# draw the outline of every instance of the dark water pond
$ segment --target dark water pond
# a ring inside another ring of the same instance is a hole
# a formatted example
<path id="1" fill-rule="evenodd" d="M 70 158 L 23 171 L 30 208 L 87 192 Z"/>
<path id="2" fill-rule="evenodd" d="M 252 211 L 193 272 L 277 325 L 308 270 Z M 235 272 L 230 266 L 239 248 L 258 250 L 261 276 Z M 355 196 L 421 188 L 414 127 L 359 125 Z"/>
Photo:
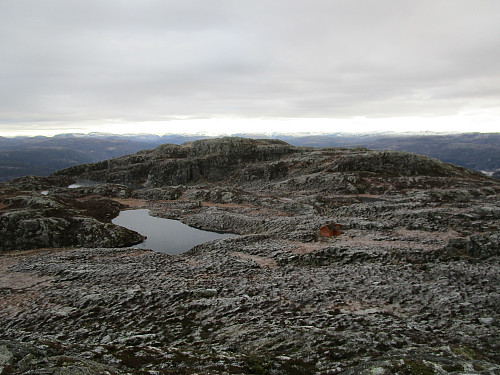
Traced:
<path id="1" fill-rule="evenodd" d="M 205 242 L 223 238 L 234 237 L 234 234 L 210 232 L 190 227 L 178 221 L 150 216 L 147 209 L 131 210 L 123 211 L 111 222 L 135 231 L 148 237 L 145 241 L 132 247 L 150 249 L 169 254 L 179 254 L 185 252 L 195 246 Z"/>

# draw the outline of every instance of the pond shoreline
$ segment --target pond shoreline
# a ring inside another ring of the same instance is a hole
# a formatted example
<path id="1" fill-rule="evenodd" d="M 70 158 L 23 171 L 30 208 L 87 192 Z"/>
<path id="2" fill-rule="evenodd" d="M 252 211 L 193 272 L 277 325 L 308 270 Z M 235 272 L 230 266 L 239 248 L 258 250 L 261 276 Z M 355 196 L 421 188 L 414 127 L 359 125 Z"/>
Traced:
<path id="1" fill-rule="evenodd" d="M 121 211 L 119 215 L 111 221 L 113 224 L 118 225 L 137 232 L 147 237 L 144 241 L 130 247 L 144 249 L 149 249 L 168 254 L 173 255 L 181 254 L 200 244 L 218 239 L 233 237 L 237 235 L 226 233 L 220 233 L 203 230 L 188 226 L 177 220 L 161 218 L 149 215 L 149 210 L 144 207 L 139 209 L 128 209 Z"/>

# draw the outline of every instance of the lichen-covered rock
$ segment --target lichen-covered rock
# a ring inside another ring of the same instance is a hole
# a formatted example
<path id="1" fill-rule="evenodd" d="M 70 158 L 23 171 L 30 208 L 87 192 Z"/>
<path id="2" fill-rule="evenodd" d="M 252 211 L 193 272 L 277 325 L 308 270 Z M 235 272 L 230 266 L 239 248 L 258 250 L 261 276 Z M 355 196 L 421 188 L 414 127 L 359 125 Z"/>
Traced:
<path id="1" fill-rule="evenodd" d="M 139 152 L 135 154 L 97 163 L 72 167 L 56 172 L 54 176 L 76 176 L 90 180 L 151 186 L 176 185 L 185 184 L 202 180 L 219 181 L 226 178 L 233 172 L 239 169 L 242 163 L 263 162 L 277 159 L 284 155 L 295 152 L 297 148 L 278 140 L 256 140 L 226 137 L 228 138 L 203 140 L 187 143 L 180 146 L 174 145 L 162 145 L 153 150 Z"/>
<path id="2" fill-rule="evenodd" d="M 47 345 L 35 345 L 23 343 L 13 340 L 0 340 L 0 374 L 44 374 L 75 375 L 73 374 L 86 375 L 119 374 L 119 370 L 110 365 L 106 365 L 85 358 L 65 355 L 52 355 L 53 349 L 47 347 Z"/>
<path id="3" fill-rule="evenodd" d="M 498 233 L 484 233 L 472 235 L 467 238 L 456 238 L 450 240 L 443 253 L 443 257 L 448 258 L 453 258 L 457 259 L 464 258 L 469 258 L 486 259 L 492 257 L 500 257 L 500 234 Z"/>
<path id="4" fill-rule="evenodd" d="M 134 231 L 109 223 L 104 223 L 92 217 L 79 216 L 75 213 L 66 212 L 65 217 L 45 215 L 39 211 L 19 209 L 6 212 L 0 214 L 0 236 L 2 240 L 0 244 L 0 251 L 58 247 L 85 246 L 118 247 L 136 244 L 143 241 L 144 237 Z"/>
<path id="5" fill-rule="evenodd" d="M 196 183 L 208 183 L 225 182 L 239 188 L 245 187 L 252 188 L 296 191 L 309 190 L 347 194 L 357 194 L 366 193 L 379 194 L 406 189 L 422 189 L 456 187 L 458 180 L 464 181 L 489 180 L 486 176 L 430 158 L 405 152 L 387 151 L 375 151 L 364 149 L 316 149 L 295 147 L 278 140 L 257 140 L 238 138 L 223 138 L 191 142 L 181 145 L 163 145 L 153 150 L 142 151 L 136 154 L 97 163 L 72 167 L 57 172 L 53 175 L 107 182 L 132 184 L 138 186 L 158 187 L 184 185 Z"/>
<path id="6" fill-rule="evenodd" d="M 14 188 L 18 190 L 33 191 L 38 191 L 56 187 L 66 187 L 71 184 L 75 182 L 76 178 L 69 176 L 64 176 L 52 176 L 48 177 L 34 176 L 27 176 L 13 179 L 5 183 L 5 186 L 9 186 Z"/>
<path id="7" fill-rule="evenodd" d="M 123 198 L 129 198 L 134 190 L 127 186 L 120 184 L 100 184 L 95 186 L 80 187 L 73 190 L 82 196 L 94 194 L 106 197 Z"/>
<path id="8" fill-rule="evenodd" d="M 53 364 L 55 358 L 70 357 L 64 364 L 100 364 L 116 368 L 116 373 L 171 372 L 224 374 L 265 372 L 278 374 L 301 373 L 391 374 L 464 373 L 496 374 L 500 369 L 498 330 L 499 309 L 498 286 L 500 282 L 498 261 L 429 261 L 423 264 L 403 258 L 377 257 L 375 253 L 388 244 L 370 245 L 374 256 L 347 260 L 340 255 L 328 263 L 280 262 L 281 257 L 296 255 L 303 244 L 266 235 L 248 235 L 202 244 L 186 255 L 174 257 L 146 250 L 97 248 L 10 254 L 7 265 L 2 263 L 0 316 L 3 324 L 0 336 L 4 340 L 6 362 L 16 370 L 26 362 L 35 373 Z M 12 344 L 16 340 L 36 346 L 48 355 L 45 362 L 21 361 L 26 355 L 13 355 Z"/>
<path id="9" fill-rule="evenodd" d="M 29 194 L 17 191 L 17 195 L 3 199 L 1 203 L 6 207 L 0 213 L 0 251 L 27 249 L 78 246 L 104 246 L 117 247 L 135 244 L 143 241 L 144 237 L 135 232 L 110 223 L 118 214 L 123 205 L 108 199 L 93 197 L 75 200 L 64 196 L 47 196 L 35 193 Z"/>
<path id="10" fill-rule="evenodd" d="M 427 157 L 406 152 L 396 151 L 373 151 L 366 150 L 359 152 L 350 154 L 338 159 L 334 162 L 330 168 L 331 172 L 347 172 L 360 171 L 376 173 L 383 173 L 389 176 L 393 175 L 412 176 L 426 175 L 427 176 L 440 176 L 438 177 L 468 174 L 472 176 L 478 176 L 480 173 L 471 171 Z"/>
<path id="11" fill-rule="evenodd" d="M 183 193 L 185 189 L 181 186 L 177 186 L 175 187 L 151 188 L 146 188 L 134 190 L 132 194 L 132 197 L 140 199 L 145 199 L 149 201 L 168 200 L 175 200 L 179 198 Z"/>

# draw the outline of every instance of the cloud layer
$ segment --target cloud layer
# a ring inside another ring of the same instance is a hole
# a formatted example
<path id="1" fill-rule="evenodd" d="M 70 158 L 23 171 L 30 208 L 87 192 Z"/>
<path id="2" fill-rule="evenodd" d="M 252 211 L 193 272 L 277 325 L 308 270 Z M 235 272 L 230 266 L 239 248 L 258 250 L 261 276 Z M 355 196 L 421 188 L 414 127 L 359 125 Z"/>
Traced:
<path id="1" fill-rule="evenodd" d="M 496 109 L 500 102 L 500 4 L 499 0 L 383 1 L 355 0 L 216 0 L 212 1 L 190 0 L 177 1 L 165 0 L 89 0 L 78 2 L 63 0 L 17 0 L 0 2 L 0 119 L 4 130 L 29 122 L 58 121 L 69 122 L 109 120 L 132 122 L 166 120 L 181 117 L 207 118 L 220 116 L 246 118 L 331 118 L 415 116 L 451 116 L 462 112 Z"/>

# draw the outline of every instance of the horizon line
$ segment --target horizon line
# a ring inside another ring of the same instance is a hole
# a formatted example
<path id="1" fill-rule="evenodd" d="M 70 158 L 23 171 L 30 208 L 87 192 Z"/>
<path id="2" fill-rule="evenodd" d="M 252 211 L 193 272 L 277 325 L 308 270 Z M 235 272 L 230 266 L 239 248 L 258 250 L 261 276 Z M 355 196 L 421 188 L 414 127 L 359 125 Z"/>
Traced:
<path id="1" fill-rule="evenodd" d="M 145 132 L 139 133 L 127 132 L 123 133 L 107 132 L 98 132 L 94 131 L 88 132 L 68 132 L 56 133 L 51 135 L 31 133 L 13 135 L 13 134 L 2 135 L 0 132 L 0 138 L 31 138 L 40 137 L 51 138 L 67 136 L 82 137 L 94 137 L 98 136 L 105 137 L 132 137 L 151 136 L 155 137 L 178 136 L 188 136 L 193 137 L 200 136 L 212 138 L 223 137 L 228 137 L 263 136 L 267 137 L 286 136 L 295 136 L 299 137 L 312 136 L 326 136 L 330 135 L 341 136 L 384 135 L 449 135 L 472 134 L 499 134 L 500 132 L 484 131 L 432 131 L 428 130 L 414 131 L 399 131 L 386 130 L 382 131 L 363 131 L 351 132 L 347 131 L 337 132 L 248 132 L 236 132 L 232 133 L 222 132 L 209 132 L 205 131 L 195 132 L 173 132 L 159 133 Z"/>

